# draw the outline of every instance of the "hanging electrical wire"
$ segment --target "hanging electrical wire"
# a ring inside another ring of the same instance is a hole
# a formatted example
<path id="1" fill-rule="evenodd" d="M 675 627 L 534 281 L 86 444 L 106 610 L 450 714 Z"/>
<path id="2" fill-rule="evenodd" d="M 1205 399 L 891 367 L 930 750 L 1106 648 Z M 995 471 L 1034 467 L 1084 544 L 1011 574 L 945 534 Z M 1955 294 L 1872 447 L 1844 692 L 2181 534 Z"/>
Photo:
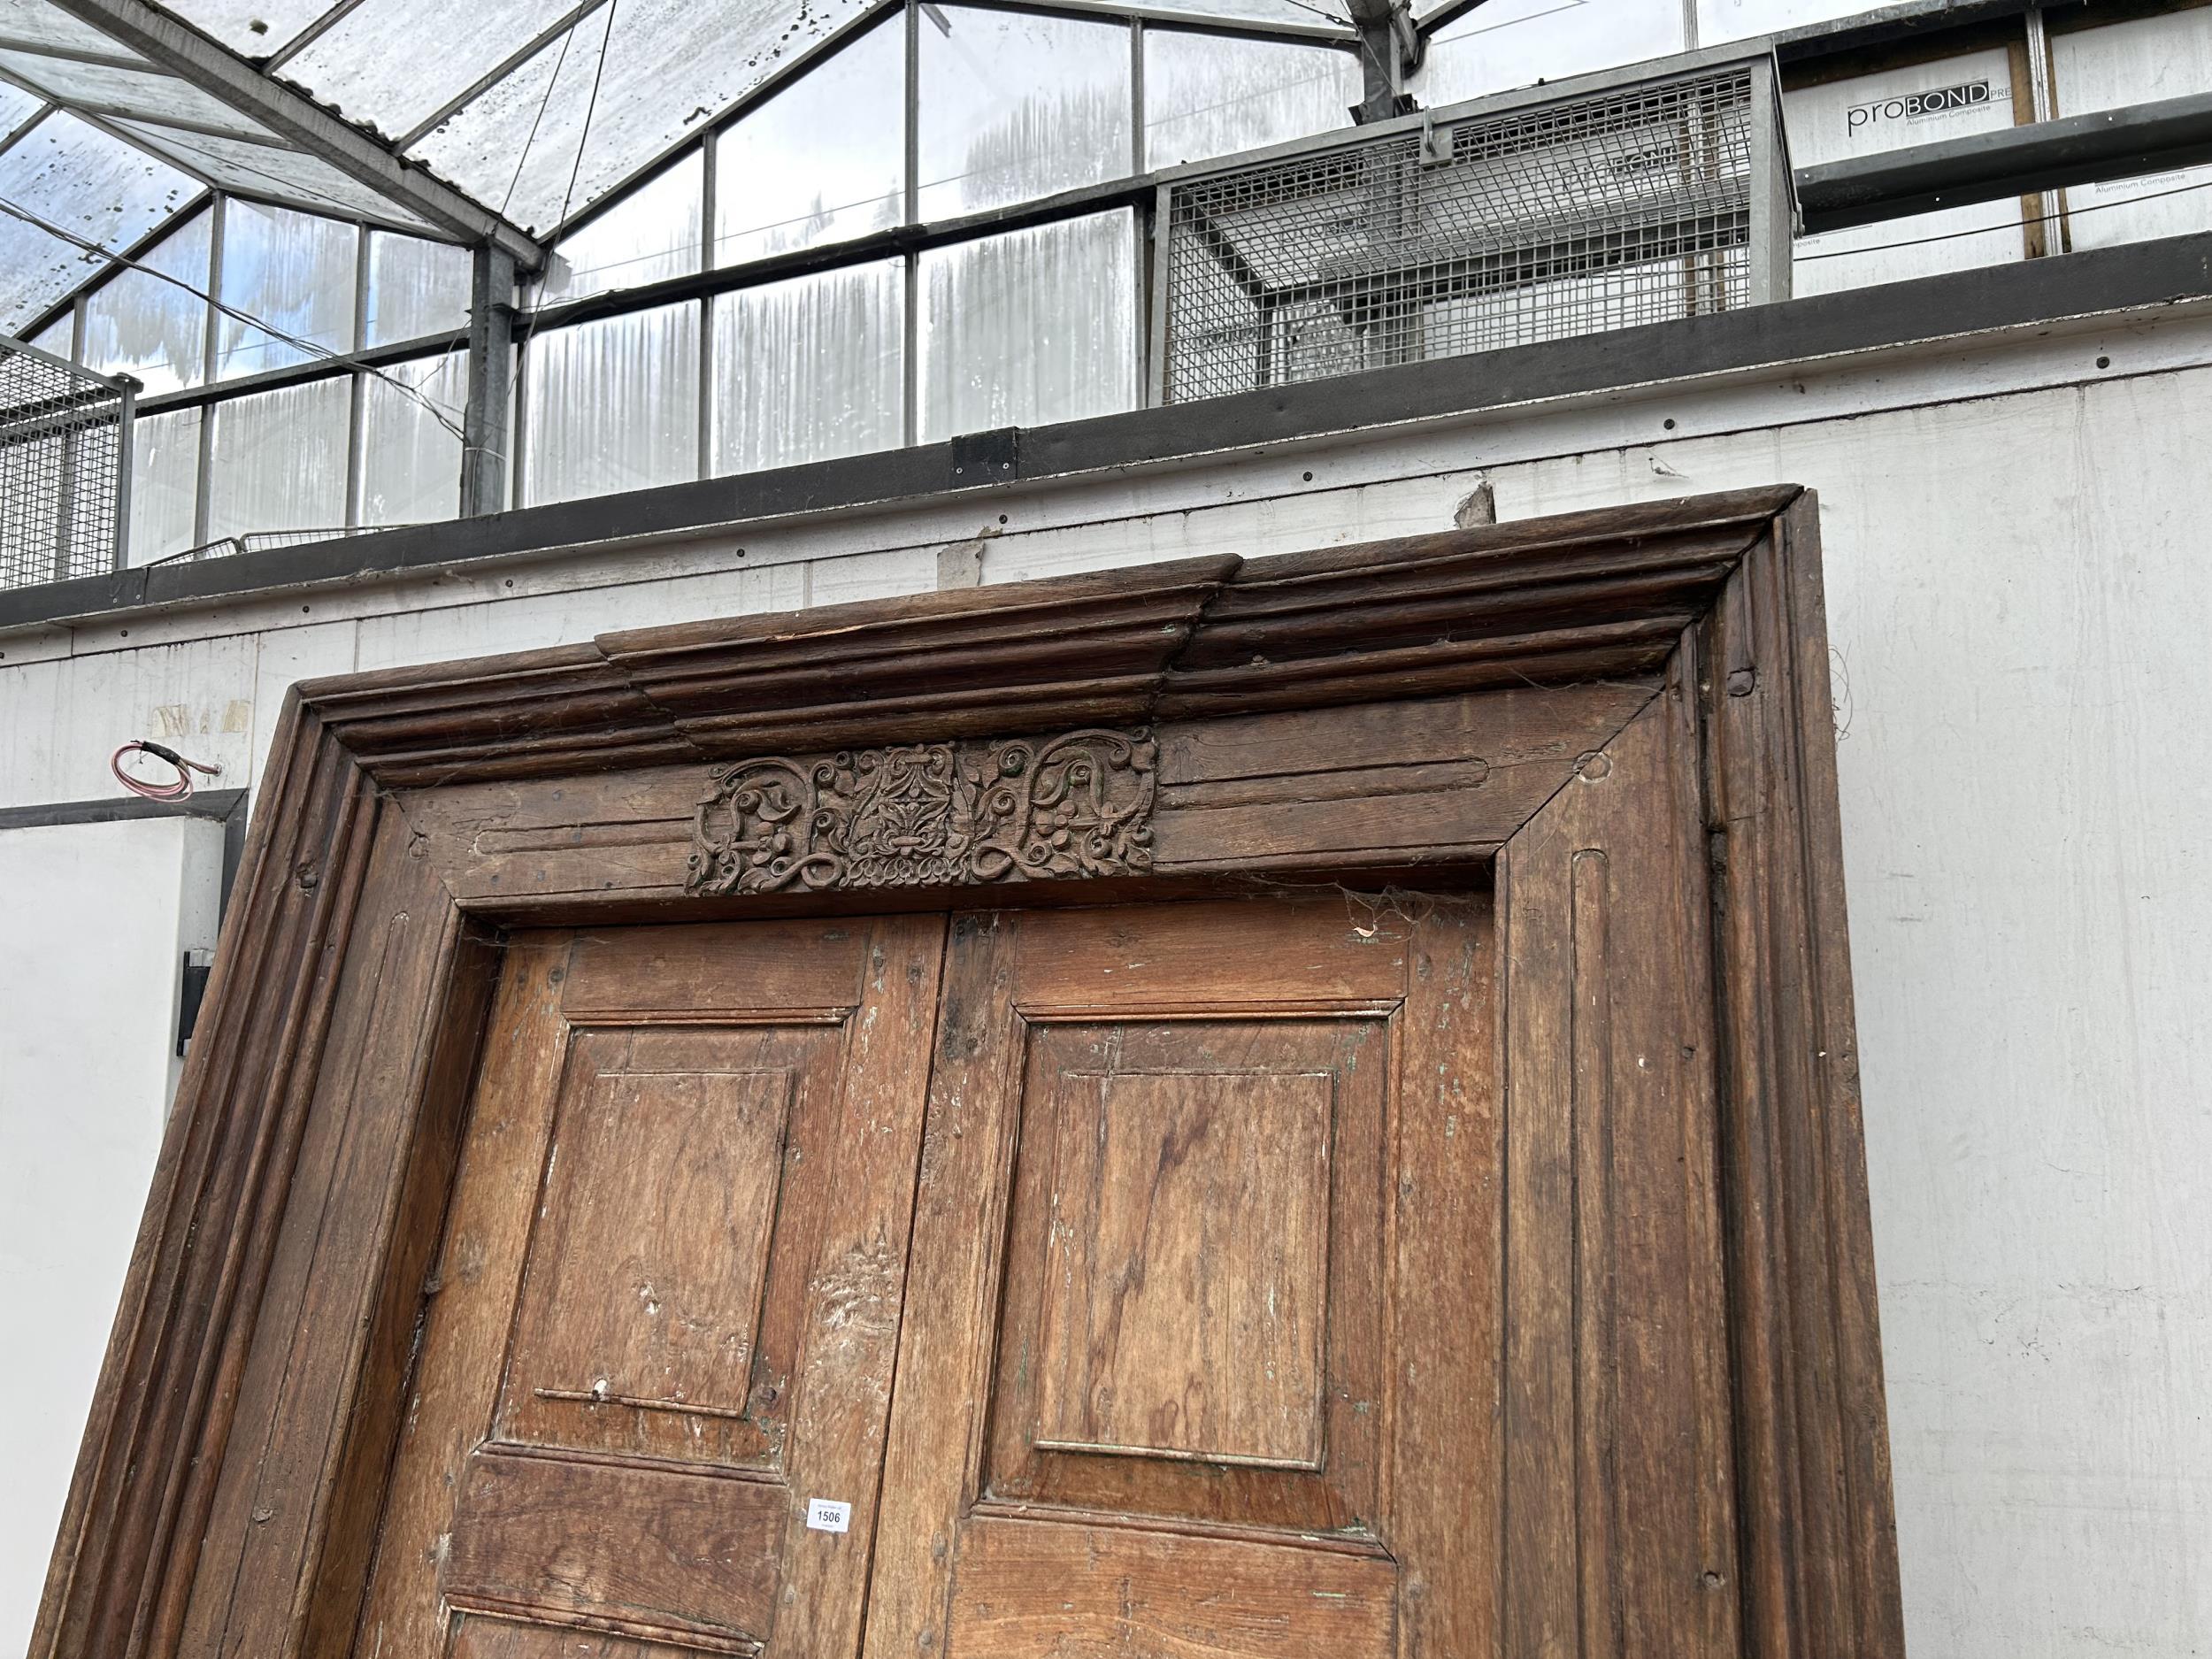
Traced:
<path id="1" fill-rule="evenodd" d="M 221 765 L 198 763 L 160 743 L 149 740 L 135 740 L 119 746 L 111 756 L 111 772 L 127 790 L 144 798 L 162 802 L 179 802 L 189 800 L 195 793 L 194 772 L 210 778 L 221 776 Z M 150 755 L 174 768 L 177 778 L 168 782 L 151 782 L 124 770 L 124 757 L 135 752 Z"/>
<path id="2" fill-rule="evenodd" d="M 117 266 L 154 276 L 202 300 L 221 314 L 258 330 L 317 360 L 347 362 L 350 359 L 314 342 L 290 334 L 250 313 L 227 303 L 207 291 L 181 278 L 121 253 L 54 223 L 4 196 L 0 196 L 0 211 Z M 384 382 L 420 405 L 439 425 L 458 438 L 463 432 L 449 413 L 415 388 L 374 366 L 355 363 L 354 366 Z"/>
<path id="3" fill-rule="evenodd" d="M 619 0 L 610 0 L 601 50 L 596 64 L 569 179 L 555 223 L 557 227 L 565 222 L 595 116 L 608 56 Z"/>

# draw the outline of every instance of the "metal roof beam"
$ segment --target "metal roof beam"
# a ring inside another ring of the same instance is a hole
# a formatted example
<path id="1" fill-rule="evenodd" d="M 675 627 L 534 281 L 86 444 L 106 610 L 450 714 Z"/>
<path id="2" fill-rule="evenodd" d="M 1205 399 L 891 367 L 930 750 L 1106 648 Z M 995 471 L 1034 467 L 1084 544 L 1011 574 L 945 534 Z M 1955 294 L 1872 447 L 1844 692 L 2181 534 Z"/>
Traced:
<path id="1" fill-rule="evenodd" d="M 1796 170 L 1794 180 L 1805 231 L 1810 233 L 1855 227 L 1939 209 L 2031 195 L 2071 186 L 2158 174 L 2212 161 L 2212 94 L 2200 94 L 2029 124 Z"/>
<path id="2" fill-rule="evenodd" d="M 1404 90 L 1407 78 L 1420 65 L 1425 39 L 1413 22 L 1410 0 L 1343 0 L 1349 19 L 1360 36 L 1364 96 L 1352 112 L 1356 122 L 1363 124 L 1407 113 L 1415 106 Z"/>
<path id="3" fill-rule="evenodd" d="M 364 133 L 298 93 L 281 86 L 237 56 L 142 0 L 50 0 L 50 4 L 203 90 L 423 220 L 469 243 L 489 242 L 511 254 L 519 266 L 534 270 L 544 261 L 545 250 L 536 240 L 464 193 L 398 157 Z"/>

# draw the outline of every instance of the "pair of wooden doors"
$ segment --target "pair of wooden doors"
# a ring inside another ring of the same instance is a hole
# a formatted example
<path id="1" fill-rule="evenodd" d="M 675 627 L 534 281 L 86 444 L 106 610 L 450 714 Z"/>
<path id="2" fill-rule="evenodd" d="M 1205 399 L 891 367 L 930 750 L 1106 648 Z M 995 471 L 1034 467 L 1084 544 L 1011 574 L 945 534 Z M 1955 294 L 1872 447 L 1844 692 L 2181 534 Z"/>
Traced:
<path id="1" fill-rule="evenodd" d="M 511 946 L 478 1085 L 355 1651 L 365 1659 L 534 1659 L 709 1653 L 1148 1659 L 1369 1659 L 1494 1648 L 1500 1391 L 1500 1146 L 1486 909 L 1474 900 L 1383 910 L 1340 895 L 1307 901 L 1238 900 L 531 933 Z"/>
<path id="2" fill-rule="evenodd" d="M 1902 1646 L 1851 1002 L 1815 502 L 1786 487 L 1273 557 L 1214 555 L 1109 572 L 611 634 L 545 651 L 321 681 L 298 689 L 280 733 L 58 1541 L 33 1659 L 855 1655 L 869 1659 L 1277 1659 L 1286 1656 L 1895 1659 Z M 1117 910 L 1133 896 L 1367 887 L 1447 868 L 1487 872 L 1472 909 L 1203 899 Z M 802 904 L 861 916 L 939 896 L 969 916 L 792 922 Z"/>

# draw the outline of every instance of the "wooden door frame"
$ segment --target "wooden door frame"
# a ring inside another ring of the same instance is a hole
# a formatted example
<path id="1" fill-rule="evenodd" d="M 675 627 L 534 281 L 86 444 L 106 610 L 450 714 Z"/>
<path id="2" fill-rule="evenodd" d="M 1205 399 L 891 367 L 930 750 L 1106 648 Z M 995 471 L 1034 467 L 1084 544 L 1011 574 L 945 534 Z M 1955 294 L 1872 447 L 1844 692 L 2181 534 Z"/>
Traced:
<path id="1" fill-rule="evenodd" d="M 537 652 L 306 683 L 290 695 L 91 1411 L 31 1654 L 160 1659 L 204 1647 L 215 1605 L 226 1652 L 292 1653 L 329 1639 L 317 1609 L 349 1582 L 376 1510 L 504 926 L 732 917 L 783 908 L 942 901 L 890 880 L 958 884 L 961 904 L 1171 889 L 1179 879 L 1317 879 L 1435 864 L 1494 868 L 1504 1114 L 1574 1125 L 1619 1074 L 1585 1062 L 1603 1033 L 1673 1020 L 1686 1100 L 1713 1123 L 1711 1308 L 1725 1418 L 1699 1467 L 1718 1482 L 1719 1565 L 1663 1595 L 1706 1596 L 1726 1646 L 1765 1655 L 1896 1655 L 1902 1643 L 1849 972 L 1816 513 L 1809 493 L 1783 486 L 1274 557 L 1201 557 L 1108 573 L 634 632 Z M 1505 1409 L 1509 1559 L 1499 1570 L 1507 1648 L 1526 1652 L 1604 1614 L 1604 1594 L 1545 1546 L 1597 1526 L 1572 1451 L 1605 1430 L 1573 1379 L 1592 1327 L 1581 1288 L 1532 1257 L 1498 1288 L 1527 1325 Z M 925 866 L 869 856 L 868 796 L 911 745 L 934 745 L 965 827 Z M 1596 859 L 1616 858 L 1633 904 L 1609 921 Z M 803 809 L 772 823 L 759 816 L 764 774 Z M 1547 1347 L 1540 1317 L 1552 1301 L 1571 1310 Z M 1506 1187 L 1562 1173 L 1509 1169 Z"/>

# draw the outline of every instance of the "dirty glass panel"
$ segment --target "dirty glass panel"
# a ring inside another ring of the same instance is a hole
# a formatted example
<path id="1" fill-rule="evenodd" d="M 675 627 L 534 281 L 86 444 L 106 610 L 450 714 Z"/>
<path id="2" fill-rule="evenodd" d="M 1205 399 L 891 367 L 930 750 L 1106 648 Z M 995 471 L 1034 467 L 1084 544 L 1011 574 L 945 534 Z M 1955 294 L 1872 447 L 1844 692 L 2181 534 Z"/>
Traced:
<path id="1" fill-rule="evenodd" d="M 142 256 L 136 270 L 127 270 L 92 292 L 86 299 L 83 361 L 98 373 L 131 374 L 150 395 L 196 386 L 204 379 L 212 213 L 202 210 Z"/>
<path id="2" fill-rule="evenodd" d="M 1650 0 L 1491 0 L 1441 27 L 1430 41 L 1423 66 L 1409 79 L 1409 88 L 1426 108 L 1437 108 L 1476 96 L 1642 61 L 1686 50 L 1686 39 L 1680 5 Z"/>
<path id="3" fill-rule="evenodd" d="M 543 234 L 585 209 L 679 140 L 702 127 L 788 59 L 866 12 L 868 0 L 827 0 L 799 9 L 788 0 L 625 0 L 580 19 L 563 42 L 556 41 L 424 137 L 414 148 L 437 171 L 488 205 L 509 201 L 508 219 Z"/>
<path id="4" fill-rule="evenodd" d="M 173 119 L 216 127 L 229 132 L 252 134 L 260 130 L 257 125 L 212 96 L 171 75 L 0 49 L 0 69 L 20 76 L 56 100 L 107 109 L 150 119 Z"/>
<path id="5" fill-rule="evenodd" d="M 208 539 L 288 530 L 339 528 L 344 525 L 351 377 L 343 374 L 228 399 L 212 405 L 210 417 L 214 422 L 209 506 Z"/>
<path id="6" fill-rule="evenodd" d="M 1133 55 L 1126 25 L 932 4 L 923 9 L 920 27 L 918 215 L 925 222 L 982 211 L 1125 175 L 1132 171 Z"/>
<path id="7" fill-rule="evenodd" d="M 808 69 L 718 136 L 715 265 L 730 265 L 857 236 L 898 224 L 904 208 L 904 18 L 895 9 L 889 19 Z"/>
<path id="8" fill-rule="evenodd" d="M 42 100 L 14 85 L 0 82 L 0 139 L 4 139 L 30 118 L 41 106 Z"/>
<path id="9" fill-rule="evenodd" d="M 238 200 L 226 201 L 219 282 L 222 303 L 257 320 L 258 326 L 226 313 L 219 318 L 218 380 L 233 379 L 352 349 L 353 342 L 357 227 L 350 224 Z"/>
<path id="10" fill-rule="evenodd" d="M 1871 0 L 1697 0 L 1699 39 L 1701 45 L 1711 45 L 1845 18 L 1882 8 Z"/>
<path id="11" fill-rule="evenodd" d="M 533 296 L 534 303 L 549 304 L 610 290 L 630 288 L 701 269 L 705 162 L 702 152 L 695 150 L 554 246 L 541 287 Z"/>
<path id="12" fill-rule="evenodd" d="M 437 334 L 455 335 L 467 329 L 472 273 L 472 255 L 465 249 L 395 233 L 370 231 L 367 287 L 365 297 L 366 342 L 371 347 Z"/>
<path id="13" fill-rule="evenodd" d="M 12 218 L 0 214 L 0 333 L 16 334 L 91 273 L 73 246 Z"/>
<path id="14" fill-rule="evenodd" d="M 429 229 L 420 219 L 331 165 L 301 152 L 239 138 L 207 134 L 136 121 L 118 120 L 117 127 L 142 142 L 226 188 L 272 197 L 311 211 L 357 215 L 406 227 Z"/>
<path id="15" fill-rule="evenodd" d="M 329 9 L 334 0 L 168 0 L 168 8 L 242 56 L 251 58 L 265 58 L 276 52 Z"/>
<path id="16" fill-rule="evenodd" d="M 1313 27 L 1338 23 L 1348 35 L 1352 32 L 1342 21 L 1340 6 L 1304 3 L 1300 0 L 1148 0 L 1146 9 L 1232 20 L 1260 20 Z"/>
<path id="17" fill-rule="evenodd" d="M 2085 114 L 2212 91 L 2212 12 L 2193 9 L 2085 29 L 2072 29 L 2052 35 L 2055 99 L 2059 116 Z M 2198 166 L 2101 183 L 2070 187 L 2065 195 L 2070 246 L 2077 250 L 2101 248 L 2143 239 L 2199 232 L 2212 225 L 2212 167 Z"/>
<path id="18" fill-rule="evenodd" d="M 1233 40 L 1162 27 L 1148 27 L 1145 34 L 1145 165 L 1160 168 L 1254 149 L 1350 126 L 1348 108 L 1363 96 L 1360 65 L 1353 52 L 1279 42 Z"/>
<path id="19" fill-rule="evenodd" d="M 926 251 L 921 257 L 920 442 L 1010 425 L 1031 426 L 1124 411 L 1137 403 L 1134 216 L 1125 210 Z"/>
<path id="20" fill-rule="evenodd" d="M 13 330 L 98 273 L 107 263 L 84 247 L 85 243 L 116 251 L 135 243 L 203 192 L 196 180 L 64 111 L 49 114 L 0 156 L 0 198 L 54 227 L 50 233 L 12 215 L 0 216 L 0 329 Z"/>
<path id="21" fill-rule="evenodd" d="M 572 9 L 571 0 L 468 0 L 467 27 L 456 29 L 453 0 L 378 0 L 346 15 L 282 65 L 278 74 L 305 88 L 352 120 L 365 123 L 391 139 L 407 134 Z"/>
<path id="22" fill-rule="evenodd" d="M 2027 89 L 2013 88 L 2008 53 L 1995 50 L 1806 88 L 1786 94 L 1783 111 L 1793 166 L 1807 166 L 2008 128 L 2015 123 L 2015 103 L 2027 98 Z M 2020 200 L 2011 197 L 1801 237 L 1793 244 L 1793 292 L 1816 294 L 2021 260 L 2024 257 Z"/>
<path id="23" fill-rule="evenodd" d="M 717 296 L 712 330 L 714 389 L 713 471 L 718 476 L 895 448 L 902 442 L 904 263 L 894 259 Z"/>
<path id="24" fill-rule="evenodd" d="M 74 311 L 65 311 L 29 339 L 28 343 L 65 360 L 72 359 L 74 352 Z"/>
<path id="25" fill-rule="evenodd" d="M 687 480 L 697 476 L 699 307 L 687 303 L 546 330 L 529 338 L 524 357 L 526 451 L 524 500 L 533 505 Z"/>
<path id="26" fill-rule="evenodd" d="M 0 35 L 19 42 L 98 51 L 110 56 L 130 57 L 134 55 L 90 26 L 80 22 L 42 0 L 0 0 Z"/>
<path id="27" fill-rule="evenodd" d="M 131 489 L 128 562 L 135 566 L 184 550 L 194 543 L 195 513 L 203 410 L 196 407 L 135 418 L 132 425 Z"/>
<path id="28" fill-rule="evenodd" d="M 458 352 L 395 365 L 363 380 L 363 492 L 358 520 L 362 525 L 388 526 L 449 520 L 458 513 L 463 419 L 466 396 L 466 354 Z"/>

